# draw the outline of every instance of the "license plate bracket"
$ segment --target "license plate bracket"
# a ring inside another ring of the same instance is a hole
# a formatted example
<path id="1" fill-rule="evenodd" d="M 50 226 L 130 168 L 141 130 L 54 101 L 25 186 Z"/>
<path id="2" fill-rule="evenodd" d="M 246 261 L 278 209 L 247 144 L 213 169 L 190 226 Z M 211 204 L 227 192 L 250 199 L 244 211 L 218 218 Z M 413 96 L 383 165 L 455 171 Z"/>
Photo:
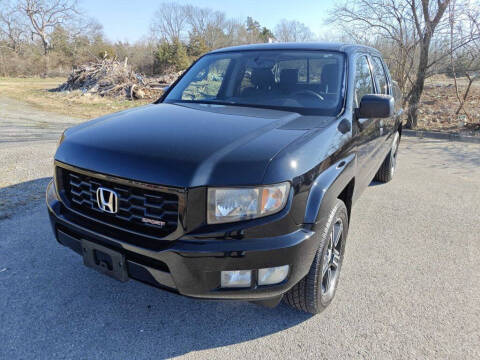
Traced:
<path id="1" fill-rule="evenodd" d="M 88 267 L 92 268 L 102 273 L 118 280 L 125 283 L 128 279 L 128 274 L 126 268 L 125 256 L 119 252 L 83 239 L 81 240 L 84 264 Z"/>

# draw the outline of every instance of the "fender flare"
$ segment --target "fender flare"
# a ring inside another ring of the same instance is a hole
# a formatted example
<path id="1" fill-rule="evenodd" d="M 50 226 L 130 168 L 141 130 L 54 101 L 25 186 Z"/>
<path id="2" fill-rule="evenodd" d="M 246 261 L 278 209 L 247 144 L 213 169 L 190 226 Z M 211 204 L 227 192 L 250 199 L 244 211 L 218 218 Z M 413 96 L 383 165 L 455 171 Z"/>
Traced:
<path id="1" fill-rule="evenodd" d="M 304 219 L 304 224 L 315 224 L 328 215 L 334 202 L 349 183 L 354 178 L 356 166 L 356 154 L 351 154 L 346 157 L 336 162 L 319 174 L 313 183 L 308 196 Z"/>

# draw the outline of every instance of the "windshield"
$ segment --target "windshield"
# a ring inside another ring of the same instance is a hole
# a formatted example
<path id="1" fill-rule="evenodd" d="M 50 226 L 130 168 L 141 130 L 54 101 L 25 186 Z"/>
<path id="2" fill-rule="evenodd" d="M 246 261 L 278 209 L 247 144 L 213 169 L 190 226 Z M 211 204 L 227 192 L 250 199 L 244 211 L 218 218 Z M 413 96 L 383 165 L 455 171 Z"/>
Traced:
<path id="1" fill-rule="evenodd" d="M 336 115 L 342 107 L 343 101 L 343 86 L 344 58 L 343 54 L 337 52 L 317 51 L 294 51 L 270 50 L 268 51 L 249 51 L 220 53 L 206 55 L 194 64 L 164 99 L 164 102 L 171 103 L 185 102 L 253 106 L 284 109 L 303 112 L 304 111 L 327 115 Z"/>

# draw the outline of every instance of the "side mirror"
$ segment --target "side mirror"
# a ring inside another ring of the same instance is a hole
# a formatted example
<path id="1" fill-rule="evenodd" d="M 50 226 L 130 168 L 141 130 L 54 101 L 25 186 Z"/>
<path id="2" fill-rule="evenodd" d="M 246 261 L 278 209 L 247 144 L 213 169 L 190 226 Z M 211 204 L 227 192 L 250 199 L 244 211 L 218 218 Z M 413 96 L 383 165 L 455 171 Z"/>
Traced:
<path id="1" fill-rule="evenodd" d="M 387 118 L 393 116 L 394 110 L 394 99 L 391 95 L 369 94 L 362 97 L 358 111 L 358 118 Z"/>

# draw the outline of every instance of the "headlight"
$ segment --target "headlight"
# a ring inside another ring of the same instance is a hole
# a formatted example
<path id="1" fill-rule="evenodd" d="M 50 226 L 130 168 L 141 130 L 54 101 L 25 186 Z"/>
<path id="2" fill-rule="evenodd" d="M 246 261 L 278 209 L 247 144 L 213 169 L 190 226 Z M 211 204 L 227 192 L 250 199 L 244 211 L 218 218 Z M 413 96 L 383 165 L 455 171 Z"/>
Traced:
<path id="1" fill-rule="evenodd" d="M 280 184 L 250 188 L 208 188 L 207 222 L 211 224 L 231 222 L 239 221 L 261 217 L 273 214 L 283 209 L 286 203 L 288 196 L 291 183 L 285 182 Z"/>

